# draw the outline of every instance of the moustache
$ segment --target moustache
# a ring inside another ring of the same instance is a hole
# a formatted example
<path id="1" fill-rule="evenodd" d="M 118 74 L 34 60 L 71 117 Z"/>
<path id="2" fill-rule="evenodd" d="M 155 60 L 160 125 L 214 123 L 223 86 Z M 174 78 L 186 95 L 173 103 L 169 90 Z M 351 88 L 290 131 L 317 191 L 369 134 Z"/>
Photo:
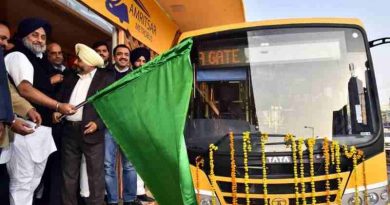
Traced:
<path id="1" fill-rule="evenodd" d="M 32 45 L 37 46 L 43 47 L 45 44 L 43 43 L 32 43 Z"/>

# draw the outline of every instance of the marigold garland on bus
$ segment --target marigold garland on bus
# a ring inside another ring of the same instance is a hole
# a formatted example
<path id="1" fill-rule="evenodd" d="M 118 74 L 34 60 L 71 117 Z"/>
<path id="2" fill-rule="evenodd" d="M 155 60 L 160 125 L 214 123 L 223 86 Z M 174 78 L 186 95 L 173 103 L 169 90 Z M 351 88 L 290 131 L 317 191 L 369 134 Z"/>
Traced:
<path id="1" fill-rule="evenodd" d="M 354 152 L 352 156 L 353 162 L 353 169 L 355 185 L 355 191 L 354 195 L 355 201 L 354 200 L 355 204 L 354 202 L 355 205 L 360 205 L 359 199 L 360 200 L 359 196 L 358 185 L 358 178 L 357 174 L 358 176 L 357 163 L 357 154 L 355 153 Z"/>
<path id="2" fill-rule="evenodd" d="M 299 181 L 298 183 L 299 178 L 297 164 L 297 146 L 296 141 L 294 136 L 290 134 L 287 134 L 285 138 L 286 146 L 291 145 L 293 159 L 293 163 L 294 181 L 294 186 L 296 202 L 296 205 L 299 205 Z"/>
<path id="3" fill-rule="evenodd" d="M 348 149 L 348 148 L 345 144 L 343 147 L 345 156 L 350 159 L 352 158 L 353 164 L 354 183 L 354 190 L 355 188 L 354 197 L 354 203 L 355 205 L 359 205 L 360 203 L 358 188 L 357 182 L 358 184 L 357 173 L 357 160 L 358 156 L 357 155 L 357 151 L 355 146 L 351 146 L 349 150 Z"/>
<path id="4" fill-rule="evenodd" d="M 332 141 L 332 145 L 330 147 L 330 152 L 331 156 L 330 154 L 331 162 L 332 163 L 330 164 L 335 165 L 335 147 L 333 142 L 335 141 Z"/>
<path id="5" fill-rule="evenodd" d="M 231 175 L 232 193 L 232 205 L 237 205 L 237 187 L 236 174 L 236 170 L 235 153 L 234 140 L 234 136 L 233 132 L 231 132 L 229 133 L 230 143 L 230 151 L 231 169 Z"/>
<path id="6" fill-rule="evenodd" d="M 218 147 L 213 144 L 210 144 L 209 149 L 209 154 L 210 162 L 209 160 L 210 166 L 210 177 L 211 181 L 212 195 L 212 205 L 216 205 L 215 186 L 217 185 L 216 182 L 214 171 L 214 152 L 218 150 Z"/>
<path id="7" fill-rule="evenodd" d="M 303 150 L 304 140 L 303 138 L 299 138 L 298 143 L 298 151 L 300 162 L 300 172 L 301 190 L 301 196 L 303 204 L 303 205 L 307 205 L 306 200 L 305 191 L 306 193 L 305 184 L 304 167 L 303 154 Z"/>
<path id="8" fill-rule="evenodd" d="M 315 175 L 314 168 L 314 147 L 316 139 L 314 138 L 309 138 L 308 140 L 309 154 L 310 168 L 311 186 L 311 190 L 312 202 L 311 204 L 315 205 L 316 203 L 315 192 L 315 188 L 314 173 Z"/>
<path id="9" fill-rule="evenodd" d="M 326 136 L 323 142 L 323 152 L 325 159 L 325 169 L 326 185 L 325 183 L 326 191 L 326 201 L 327 205 L 331 204 L 330 203 L 330 189 L 329 172 L 330 161 L 329 148 L 329 142 L 327 137 Z"/>
<path id="10" fill-rule="evenodd" d="M 363 175 L 364 191 L 364 197 L 365 205 L 368 205 L 368 193 L 367 182 L 366 173 L 365 158 L 363 151 L 361 151 L 362 159 L 363 171 Z"/>
<path id="11" fill-rule="evenodd" d="M 334 152 L 333 152 L 335 156 L 334 157 L 336 165 L 337 180 L 337 184 L 338 192 L 336 198 L 336 203 L 339 205 L 341 205 L 342 199 L 342 194 L 341 177 L 341 167 L 340 169 L 341 159 L 340 146 L 338 142 L 339 141 L 332 141 L 332 147 L 334 150 Z"/>
<path id="12" fill-rule="evenodd" d="M 204 165 L 204 160 L 201 156 L 197 156 L 195 160 L 196 162 L 196 185 L 197 195 L 196 195 L 198 203 L 200 203 L 200 192 L 199 185 L 200 187 L 199 178 L 199 171 Z"/>
<path id="13" fill-rule="evenodd" d="M 266 205 L 268 205 L 268 195 L 267 178 L 266 160 L 266 152 L 265 145 L 268 140 L 268 134 L 262 134 L 260 140 L 261 145 L 262 163 L 262 167 L 263 185 L 264 203 Z"/>
<path id="14" fill-rule="evenodd" d="M 247 136 L 247 146 L 248 152 L 251 152 L 252 150 L 251 137 L 250 132 L 246 132 Z"/>
<path id="15" fill-rule="evenodd" d="M 243 135 L 243 146 L 244 164 L 244 182 L 245 188 L 246 204 L 249 205 L 250 205 L 249 187 L 249 179 L 248 156 L 248 152 L 249 148 L 248 148 L 249 134 L 248 132 L 244 132 Z"/>

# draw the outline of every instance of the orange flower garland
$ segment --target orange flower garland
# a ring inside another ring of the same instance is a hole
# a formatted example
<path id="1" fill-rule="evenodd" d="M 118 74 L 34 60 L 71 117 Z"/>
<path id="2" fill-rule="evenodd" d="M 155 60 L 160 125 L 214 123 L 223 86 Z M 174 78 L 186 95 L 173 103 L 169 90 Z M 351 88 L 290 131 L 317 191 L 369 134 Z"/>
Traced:
<path id="1" fill-rule="evenodd" d="M 353 164 L 353 169 L 355 185 L 354 187 L 355 191 L 354 196 L 354 203 L 355 205 L 359 205 L 360 203 L 358 188 L 357 181 L 358 180 L 357 175 L 357 161 L 358 159 L 357 150 L 355 146 L 351 146 L 349 151 L 348 152 L 348 148 L 345 144 L 343 147 L 345 156 L 350 159 L 351 158 L 352 158 Z"/>
<path id="2" fill-rule="evenodd" d="M 367 183 L 366 172 L 365 161 L 365 157 L 363 151 L 361 151 L 361 154 L 363 162 L 362 161 L 363 165 L 363 181 L 365 190 L 364 191 L 364 197 L 365 205 L 369 205 L 368 202 L 368 194 Z"/>
<path id="3" fill-rule="evenodd" d="M 237 199 L 237 190 L 236 173 L 236 169 L 235 154 L 234 141 L 234 137 L 233 132 L 231 132 L 229 133 L 230 143 L 230 151 L 231 167 L 231 171 L 232 189 L 232 205 L 236 205 L 238 204 Z"/>
<path id="4" fill-rule="evenodd" d="M 303 205 L 306 205 L 306 200 L 305 191 L 306 193 L 304 178 L 304 167 L 303 154 L 303 150 L 304 140 L 303 138 L 299 138 L 298 143 L 298 151 L 300 162 L 300 169 L 301 187 L 301 197 L 303 201 Z"/>
<path id="5" fill-rule="evenodd" d="M 250 153 L 252 151 L 251 138 L 250 132 L 246 132 L 247 140 L 247 148 Z"/>
<path id="6" fill-rule="evenodd" d="M 268 140 L 268 134 L 262 134 L 261 137 L 260 141 L 261 145 L 262 155 L 262 165 L 263 183 L 264 205 L 268 205 L 268 196 L 267 179 L 266 161 L 266 156 L 265 145 Z"/>
<path id="7" fill-rule="evenodd" d="M 244 163 L 244 183 L 245 187 L 246 203 L 248 205 L 250 205 L 249 187 L 249 176 L 248 171 L 249 173 L 248 162 L 248 152 L 249 148 L 248 147 L 250 142 L 247 141 L 250 141 L 249 134 L 248 132 L 244 132 L 243 135 L 243 145 Z"/>
<path id="8" fill-rule="evenodd" d="M 329 172 L 330 161 L 329 148 L 329 142 L 327 137 L 325 137 L 323 144 L 323 151 L 325 159 L 325 167 L 326 183 L 325 188 L 326 186 L 326 201 L 327 205 L 330 205 L 330 189 Z"/>
<path id="9" fill-rule="evenodd" d="M 214 171 L 214 152 L 218 150 L 218 147 L 213 144 L 210 144 L 209 148 L 210 168 L 210 175 L 212 191 L 212 205 L 216 205 L 216 201 L 215 192 L 216 181 Z"/>
<path id="10" fill-rule="evenodd" d="M 312 205 L 314 205 L 316 204 L 315 191 L 314 170 L 314 147 L 316 139 L 314 138 L 310 138 L 308 139 L 309 155 L 310 167 L 311 185 L 311 191 L 312 201 Z"/>
<path id="11" fill-rule="evenodd" d="M 333 142 L 335 141 L 332 141 L 332 145 L 330 147 L 331 157 L 330 155 L 331 160 L 331 164 L 334 165 L 335 165 L 335 147 Z"/>
<path id="12" fill-rule="evenodd" d="M 197 156 L 195 160 L 196 162 L 196 185 L 197 195 L 196 195 L 198 203 L 200 203 L 200 198 L 199 181 L 199 171 L 204 165 L 204 160 L 201 156 Z"/>
<path id="13" fill-rule="evenodd" d="M 340 146 L 338 142 L 339 141 L 332 141 L 332 149 L 334 149 L 334 155 L 336 166 L 337 179 L 338 191 L 336 199 L 336 203 L 339 205 L 341 205 L 342 199 L 342 194 L 341 177 L 341 170 L 340 166 L 341 162 L 340 160 L 341 156 L 340 151 Z"/>
<path id="14" fill-rule="evenodd" d="M 291 146 L 293 158 L 293 163 L 294 181 L 294 187 L 295 191 L 296 205 L 299 205 L 299 185 L 298 178 L 297 161 L 297 148 L 296 141 L 294 136 L 290 134 L 287 134 L 285 137 L 285 142 L 287 146 L 287 148 L 290 144 Z"/>

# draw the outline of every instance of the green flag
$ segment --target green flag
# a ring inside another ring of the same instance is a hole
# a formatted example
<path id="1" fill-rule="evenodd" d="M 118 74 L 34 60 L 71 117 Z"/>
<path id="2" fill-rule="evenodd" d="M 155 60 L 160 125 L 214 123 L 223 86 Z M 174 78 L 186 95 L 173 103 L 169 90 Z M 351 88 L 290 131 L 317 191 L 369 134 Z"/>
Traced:
<path id="1" fill-rule="evenodd" d="M 169 51 L 159 56 L 139 69 L 131 73 L 88 99 L 94 106 L 117 142 L 127 157 L 134 165 L 138 173 L 144 181 L 160 205 L 193 205 L 197 204 L 187 155 L 183 133 L 193 80 L 192 68 L 190 60 L 190 53 L 192 45 L 192 39 L 183 42 Z"/>

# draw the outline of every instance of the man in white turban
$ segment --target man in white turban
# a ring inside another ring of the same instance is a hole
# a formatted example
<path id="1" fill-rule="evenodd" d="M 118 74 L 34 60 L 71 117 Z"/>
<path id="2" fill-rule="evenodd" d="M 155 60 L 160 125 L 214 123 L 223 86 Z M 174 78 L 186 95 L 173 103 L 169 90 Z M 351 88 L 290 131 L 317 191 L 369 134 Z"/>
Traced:
<path id="1" fill-rule="evenodd" d="M 87 104 L 78 109 L 74 115 L 70 115 L 65 117 L 61 124 L 62 134 L 62 178 L 63 176 L 62 197 L 63 205 L 77 205 L 77 201 L 79 181 L 80 166 L 82 154 L 84 154 L 87 166 L 88 182 L 90 194 L 86 202 L 88 204 L 104 204 L 105 185 L 104 172 L 104 134 L 105 126 L 95 110 L 91 104 Z M 77 74 L 73 74 L 67 75 L 63 82 L 63 86 L 59 93 L 59 98 L 63 102 L 67 102 L 73 105 L 77 105 L 83 102 L 89 97 L 93 95 L 99 90 L 103 89 L 114 81 L 114 74 L 96 68 L 104 66 L 104 61 L 94 50 L 83 44 L 76 44 L 75 49 L 77 57 L 75 63 Z M 58 119 L 59 113 L 55 113 L 53 118 Z"/>

